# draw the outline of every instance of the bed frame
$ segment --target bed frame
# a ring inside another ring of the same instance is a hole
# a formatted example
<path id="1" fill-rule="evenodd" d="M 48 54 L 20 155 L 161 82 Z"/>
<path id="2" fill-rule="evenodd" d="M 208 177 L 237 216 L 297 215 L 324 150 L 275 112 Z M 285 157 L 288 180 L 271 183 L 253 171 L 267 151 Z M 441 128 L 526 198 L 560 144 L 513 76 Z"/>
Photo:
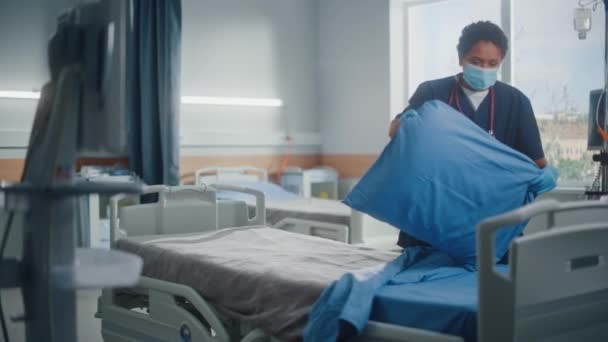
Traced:
<path id="1" fill-rule="evenodd" d="M 399 249 L 396 245 L 398 234 L 398 230 L 387 224 L 362 213 L 351 209 L 350 222 L 349 226 L 342 225 L 315 220 L 297 219 L 288 218 L 273 225 L 274 227 L 310 235 L 319 236 L 342 242 L 382 249 Z M 268 181 L 268 173 L 266 169 L 249 166 L 239 167 L 209 167 L 198 169 L 195 173 L 195 184 L 200 186 L 236 182 Z"/>
<path id="2" fill-rule="evenodd" d="M 552 200 L 540 201 L 509 213 L 497 216 L 481 223 L 477 233 L 479 276 L 479 299 L 478 328 L 480 341 L 564 341 L 608 341 L 608 219 L 601 221 L 561 225 L 559 221 L 572 222 L 566 215 L 587 210 L 600 210 L 608 218 L 608 197 L 593 201 L 559 202 Z M 546 215 L 548 224 L 544 231 L 515 239 L 511 244 L 508 277 L 497 273 L 494 268 L 494 235 L 498 229 L 527 221 L 539 215 Z"/>
<path id="3" fill-rule="evenodd" d="M 608 340 L 608 231 L 608 222 L 598 222 L 572 226 L 557 227 L 556 213 L 594 209 L 608 211 L 608 200 L 562 203 L 551 201 L 535 203 L 520 209 L 482 222 L 478 228 L 479 272 L 479 299 L 478 328 L 480 341 L 547 341 Z M 106 342 L 141 341 L 276 341 L 254 327 L 248 327 L 223 317 L 198 293 L 191 288 L 183 285 L 142 277 L 137 288 L 131 290 L 138 296 L 119 298 L 112 289 L 105 290 L 99 299 L 97 317 L 102 319 L 102 336 Z M 525 221 L 537 215 L 548 215 L 550 223 L 546 231 L 513 240 L 510 258 L 511 266 L 509 275 L 499 275 L 494 268 L 494 234 L 499 228 Z M 357 341 L 402 342 L 410 341 L 447 342 L 463 341 L 459 337 L 371 321 Z M 193 192 L 207 193 L 197 197 L 198 213 L 201 207 L 219 208 L 214 192 L 193 188 L 163 188 L 152 188 L 149 192 L 160 192 L 159 206 L 165 211 L 188 208 L 192 209 L 192 200 L 183 201 L 178 195 Z M 121 229 L 131 235 L 131 227 L 124 224 L 135 224 L 138 213 L 122 209 L 119 215 L 118 202 L 124 198 L 114 198 L 112 214 L 121 217 L 112 228 L 117 231 Z M 251 224 L 264 222 L 263 195 L 255 191 L 230 187 L 234 191 L 241 191 L 255 195 L 258 200 L 256 210 L 258 214 Z M 217 229 L 217 215 L 216 220 L 207 230 Z"/>

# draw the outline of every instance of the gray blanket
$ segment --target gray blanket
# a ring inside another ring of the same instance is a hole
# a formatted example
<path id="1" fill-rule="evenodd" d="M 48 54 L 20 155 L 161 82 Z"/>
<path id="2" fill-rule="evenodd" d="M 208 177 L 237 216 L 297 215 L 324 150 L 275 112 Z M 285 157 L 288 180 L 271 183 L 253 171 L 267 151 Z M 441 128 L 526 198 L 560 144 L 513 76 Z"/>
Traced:
<path id="1" fill-rule="evenodd" d="M 187 285 L 195 289 L 222 314 L 256 326 L 271 335 L 286 341 L 301 339 L 309 311 L 325 287 L 345 273 L 381 265 L 397 257 L 396 253 L 372 250 L 314 237 L 285 232 L 277 229 L 259 226 L 243 228 L 230 228 L 209 233 L 174 236 L 141 237 L 117 241 L 118 248 L 141 256 L 144 260 L 143 276 Z"/>

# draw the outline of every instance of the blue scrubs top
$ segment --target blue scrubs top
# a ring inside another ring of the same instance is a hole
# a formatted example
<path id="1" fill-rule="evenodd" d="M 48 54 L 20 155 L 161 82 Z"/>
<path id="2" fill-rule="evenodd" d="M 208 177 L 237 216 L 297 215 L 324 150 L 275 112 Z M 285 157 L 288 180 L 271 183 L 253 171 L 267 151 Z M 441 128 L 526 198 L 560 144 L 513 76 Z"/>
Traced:
<path id="1" fill-rule="evenodd" d="M 494 126 L 494 136 L 503 143 L 535 160 L 543 158 L 544 154 L 538 127 L 530 101 L 523 93 L 514 87 L 498 81 L 494 86 L 495 101 Z M 425 82 L 420 85 L 410 99 L 408 109 L 418 107 L 430 100 L 441 100 L 448 104 L 450 95 L 458 81 L 457 77 L 452 76 L 444 78 Z M 476 111 L 462 89 L 458 84 L 457 89 L 460 105 L 464 114 L 487 132 L 490 128 L 490 94 L 487 95 Z M 453 100 L 452 106 L 459 111 Z"/>
<path id="2" fill-rule="evenodd" d="M 494 136 L 501 142 L 535 160 L 543 158 L 544 154 L 538 127 L 530 101 L 521 91 L 507 84 L 497 81 L 494 86 L 494 99 L 495 103 L 494 122 Z M 421 83 L 409 101 L 409 105 L 404 112 L 411 108 L 417 108 L 429 100 L 440 100 L 448 104 L 452 91 L 456 86 L 459 102 L 463 113 L 485 131 L 490 131 L 490 93 L 485 98 L 476 111 L 459 84 L 460 75 L 434 80 Z M 423 241 L 419 241 L 405 233 L 400 232 L 397 244 L 402 247 L 421 245 L 427 245 Z M 451 106 L 458 110 L 455 99 Z M 505 263 L 506 259 L 499 263 Z"/>

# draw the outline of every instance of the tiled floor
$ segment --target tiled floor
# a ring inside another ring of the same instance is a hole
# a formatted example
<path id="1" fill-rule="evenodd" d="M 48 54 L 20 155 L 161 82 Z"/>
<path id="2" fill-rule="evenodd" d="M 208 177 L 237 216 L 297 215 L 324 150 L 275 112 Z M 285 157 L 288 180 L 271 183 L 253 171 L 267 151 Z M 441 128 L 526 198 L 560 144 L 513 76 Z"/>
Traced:
<path id="1" fill-rule="evenodd" d="M 100 290 L 80 290 L 77 296 L 77 323 L 78 341 L 87 342 L 102 342 L 100 331 L 101 327 L 101 321 L 93 317 L 96 311 L 97 299 L 100 294 Z M 23 308 L 20 290 L 9 289 L 11 290 L 2 290 L 2 303 L 4 307 L 5 318 L 9 321 L 8 326 L 10 342 L 18 342 L 25 341 L 25 336 L 24 325 L 21 323 L 11 323 L 9 318 L 23 314 Z"/>

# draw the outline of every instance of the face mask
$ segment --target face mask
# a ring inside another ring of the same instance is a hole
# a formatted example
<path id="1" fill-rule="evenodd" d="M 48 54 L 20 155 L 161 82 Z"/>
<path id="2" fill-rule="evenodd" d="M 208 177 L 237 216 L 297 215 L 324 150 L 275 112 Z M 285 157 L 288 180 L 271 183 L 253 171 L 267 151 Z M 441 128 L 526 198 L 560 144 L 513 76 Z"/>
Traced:
<path id="1" fill-rule="evenodd" d="M 471 88 L 478 91 L 487 89 L 495 84 L 496 80 L 497 80 L 498 68 L 490 68 L 492 69 L 478 67 L 471 64 L 465 64 L 464 69 L 463 75 L 464 79 Z"/>

